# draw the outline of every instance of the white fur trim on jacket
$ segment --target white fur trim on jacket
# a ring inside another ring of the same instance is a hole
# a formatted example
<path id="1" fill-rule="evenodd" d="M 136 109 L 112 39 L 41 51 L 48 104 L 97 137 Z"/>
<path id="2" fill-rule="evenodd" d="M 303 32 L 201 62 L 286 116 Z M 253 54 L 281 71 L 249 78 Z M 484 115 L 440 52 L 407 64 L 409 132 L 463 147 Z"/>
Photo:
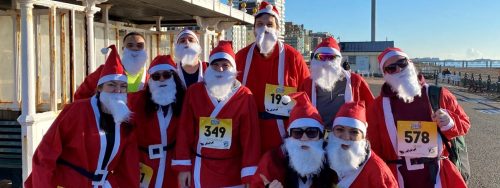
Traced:
<path id="1" fill-rule="evenodd" d="M 290 123 L 290 125 L 287 130 L 289 133 L 292 128 L 309 127 L 316 127 L 323 131 L 323 126 L 321 123 L 314 119 L 310 118 L 298 118 L 300 119 L 295 119 L 294 121 Z"/>

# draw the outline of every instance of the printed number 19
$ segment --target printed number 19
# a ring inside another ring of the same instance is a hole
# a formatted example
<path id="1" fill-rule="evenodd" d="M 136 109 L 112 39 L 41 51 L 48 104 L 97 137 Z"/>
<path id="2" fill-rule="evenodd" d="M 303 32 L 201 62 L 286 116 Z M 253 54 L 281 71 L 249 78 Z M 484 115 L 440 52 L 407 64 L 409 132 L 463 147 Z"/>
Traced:
<path id="1" fill-rule="evenodd" d="M 276 94 L 272 93 L 273 94 L 270 94 L 272 98 L 272 102 L 273 104 L 279 104 L 281 100 L 282 96 L 280 94 Z M 276 103 L 275 102 L 275 97 L 276 99 Z"/>

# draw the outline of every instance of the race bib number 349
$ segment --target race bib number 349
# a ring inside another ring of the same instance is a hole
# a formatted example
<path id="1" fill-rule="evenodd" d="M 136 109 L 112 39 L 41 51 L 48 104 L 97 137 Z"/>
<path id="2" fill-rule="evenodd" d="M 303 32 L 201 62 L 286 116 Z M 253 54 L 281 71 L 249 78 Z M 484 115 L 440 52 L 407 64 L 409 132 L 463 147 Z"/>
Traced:
<path id="1" fill-rule="evenodd" d="M 397 121 L 397 129 L 398 133 L 397 137 L 398 143 L 398 156 L 417 157 L 428 157 L 432 158 L 437 157 L 438 153 L 437 134 L 437 126 L 435 122 L 413 121 Z"/>
<path id="2" fill-rule="evenodd" d="M 232 119 L 218 119 L 207 117 L 200 117 L 199 134 L 199 142 L 202 147 L 216 149 L 229 149 L 231 145 L 232 133 Z"/>
<path id="3" fill-rule="evenodd" d="M 274 85 L 270 84 L 266 84 L 265 93 L 265 97 L 264 101 L 265 107 L 266 112 L 272 114 L 284 116 L 289 116 L 289 114 L 294 105 L 294 104 L 293 100 L 287 103 L 282 100 L 284 95 L 288 95 L 292 93 L 296 92 L 296 88 L 292 87 Z"/>

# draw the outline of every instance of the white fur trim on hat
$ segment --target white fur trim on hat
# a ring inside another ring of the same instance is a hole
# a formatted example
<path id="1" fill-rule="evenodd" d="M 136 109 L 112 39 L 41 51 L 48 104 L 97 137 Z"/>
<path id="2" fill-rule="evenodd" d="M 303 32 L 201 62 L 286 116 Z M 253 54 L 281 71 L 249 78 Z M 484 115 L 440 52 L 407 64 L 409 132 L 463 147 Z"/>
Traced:
<path id="1" fill-rule="evenodd" d="M 383 56 L 383 57 L 379 65 L 380 65 L 380 68 L 383 73 L 383 67 L 386 61 L 390 58 L 394 56 L 403 56 L 407 58 L 409 58 L 407 54 L 403 52 L 399 51 L 391 51 L 389 52 Z"/>
<path id="2" fill-rule="evenodd" d="M 257 16 L 261 14 L 266 13 L 267 13 L 272 15 L 277 18 L 279 18 L 279 16 L 273 9 L 273 5 L 270 4 L 266 6 L 266 8 L 260 10 L 254 15 Z"/>
<path id="3" fill-rule="evenodd" d="M 317 49 L 316 48 L 315 54 L 320 53 L 329 53 L 341 56 L 340 50 L 339 52 L 337 49 L 329 47 L 321 47 Z"/>
<path id="4" fill-rule="evenodd" d="M 337 125 L 348 126 L 354 128 L 356 128 L 363 132 L 364 135 L 366 135 L 367 124 L 357 119 L 349 117 L 338 117 L 334 119 L 333 126 L 332 128 L 336 126 Z"/>
<path id="5" fill-rule="evenodd" d="M 175 43 L 177 44 L 179 39 L 181 39 L 179 38 L 185 34 L 189 34 L 193 36 L 196 40 L 198 43 L 199 41 L 199 40 L 197 36 L 193 31 L 185 29 L 186 30 L 181 31 L 176 37 Z"/>
<path id="6" fill-rule="evenodd" d="M 107 75 L 100 78 L 97 85 L 100 85 L 106 82 L 115 80 L 120 81 L 127 82 L 128 80 L 127 81 L 127 76 L 123 74 L 109 74 L 111 75 Z"/>
<path id="7" fill-rule="evenodd" d="M 209 64 L 213 62 L 214 60 L 221 59 L 228 59 L 226 60 L 230 61 L 231 65 L 235 68 L 236 68 L 236 64 L 234 58 L 230 55 L 227 53 L 223 52 L 219 52 L 217 53 L 216 53 L 210 56 L 209 60 Z"/>
<path id="8" fill-rule="evenodd" d="M 176 71 L 176 68 L 169 64 L 161 64 L 154 66 L 149 69 L 148 72 L 150 74 L 152 74 L 157 71 L 163 70 L 167 71 L 168 70 L 172 70 Z"/>
<path id="9" fill-rule="evenodd" d="M 292 128 L 309 127 L 316 127 L 323 131 L 323 125 L 319 122 L 316 120 L 312 118 L 297 118 L 299 119 L 295 119 L 292 123 L 291 121 L 290 125 L 287 130 L 289 133 Z"/>

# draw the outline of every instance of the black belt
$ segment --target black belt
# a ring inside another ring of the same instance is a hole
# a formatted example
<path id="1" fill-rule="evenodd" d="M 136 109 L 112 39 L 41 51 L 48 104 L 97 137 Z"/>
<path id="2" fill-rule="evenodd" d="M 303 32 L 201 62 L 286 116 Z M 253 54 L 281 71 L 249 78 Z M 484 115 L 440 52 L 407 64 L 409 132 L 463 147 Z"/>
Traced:
<path id="1" fill-rule="evenodd" d="M 97 182 L 101 181 L 104 175 L 105 174 L 96 174 L 92 173 L 81 167 L 74 165 L 67 161 L 63 159 L 59 158 L 57 161 L 58 164 L 64 165 L 69 167 L 77 172 L 82 175 L 86 177 L 92 181 L 96 181 Z"/>
<path id="2" fill-rule="evenodd" d="M 429 169 L 430 179 L 433 184 L 436 184 L 436 177 L 438 174 L 438 170 L 439 166 L 434 163 L 435 162 L 439 160 L 447 159 L 447 157 L 445 157 L 441 156 L 443 157 L 428 158 L 424 157 L 418 158 L 411 158 L 410 161 L 411 165 L 420 164 L 429 164 L 428 169 Z M 384 161 L 388 164 L 399 164 L 404 165 L 406 160 L 400 159 L 397 160 L 386 160 Z"/>
<path id="3" fill-rule="evenodd" d="M 171 150 L 172 149 L 175 147 L 175 140 L 173 143 L 166 145 L 168 146 L 163 146 L 163 151 Z M 149 154 L 149 149 L 147 147 L 139 146 L 139 150 L 148 154 Z M 154 150 L 152 151 L 156 154 L 160 153 L 160 151 L 158 150 Z"/>
<path id="4" fill-rule="evenodd" d="M 211 157 L 203 156 L 200 154 L 196 153 L 196 156 L 204 159 L 215 160 L 226 160 L 231 159 L 236 157 L 221 158 L 215 158 Z"/>
<path id="5" fill-rule="evenodd" d="M 262 119 L 281 119 L 285 120 L 283 119 L 287 119 L 290 117 L 285 116 L 277 115 L 266 112 L 259 112 L 259 118 Z"/>
<path id="6" fill-rule="evenodd" d="M 446 155 L 441 157 L 429 158 L 424 157 L 416 158 L 411 158 L 410 161 L 412 165 L 418 164 L 422 164 L 431 163 L 440 160 L 447 159 Z M 405 164 L 405 160 L 403 159 L 399 159 L 395 160 L 383 160 L 388 164 L 401 164 L 401 165 Z"/>

